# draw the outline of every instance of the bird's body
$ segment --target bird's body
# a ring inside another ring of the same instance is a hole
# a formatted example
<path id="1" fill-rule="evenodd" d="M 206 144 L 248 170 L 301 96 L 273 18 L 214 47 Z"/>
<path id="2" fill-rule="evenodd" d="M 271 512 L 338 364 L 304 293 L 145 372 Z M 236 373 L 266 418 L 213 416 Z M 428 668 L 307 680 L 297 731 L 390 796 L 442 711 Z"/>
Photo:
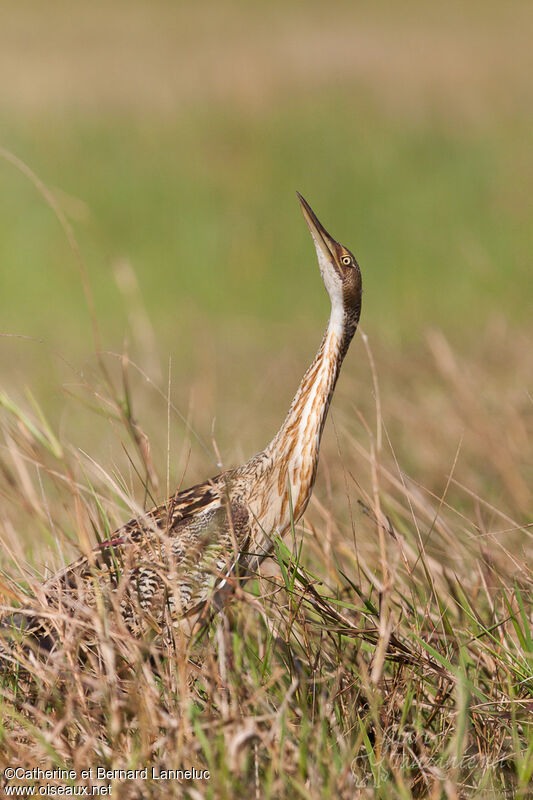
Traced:
<path id="1" fill-rule="evenodd" d="M 88 619 L 99 604 L 118 606 L 128 628 L 138 635 L 151 631 L 160 634 L 179 626 L 190 631 L 209 609 L 218 609 L 237 582 L 245 579 L 271 550 L 274 537 L 283 536 L 302 515 L 309 501 L 315 480 L 322 431 L 343 358 L 357 326 L 361 301 L 361 281 L 358 265 L 351 253 L 328 235 L 306 202 L 300 198 L 304 214 L 314 240 L 322 275 L 332 303 L 330 319 L 317 355 L 304 375 L 284 423 L 270 444 L 246 463 L 187 490 L 177 492 L 163 504 L 119 528 L 109 539 L 44 583 L 41 599 L 47 609 L 60 609 L 67 618 Z M 38 642 L 49 650 L 61 635 L 56 624 L 34 615 L 29 626 Z"/>

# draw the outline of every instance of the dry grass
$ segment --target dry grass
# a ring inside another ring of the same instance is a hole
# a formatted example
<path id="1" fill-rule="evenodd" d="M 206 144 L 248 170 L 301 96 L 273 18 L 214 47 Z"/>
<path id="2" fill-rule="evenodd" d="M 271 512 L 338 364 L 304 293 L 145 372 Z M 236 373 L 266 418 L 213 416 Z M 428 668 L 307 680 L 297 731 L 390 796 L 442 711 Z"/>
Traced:
<path id="1" fill-rule="evenodd" d="M 348 379 L 341 386 L 323 456 L 322 476 L 306 520 L 229 606 L 195 642 L 177 641 L 163 652 L 156 641 L 133 640 L 109 609 L 91 617 L 82 613 L 65 627 L 65 646 L 46 663 L 28 663 L 28 652 L 11 652 L 17 666 L 5 667 L 3 676 L 2 765 L 86 768 L 202 768 L 210 770 L 210 781 L 163 784 L 168 797 L 278 797 L 431 796 L 526 797 L 533 766 L 531 719 L 533 700 L 531 617 L 530 525 L 531 399 L 521 391 L 530 368 L 530 352 L 502 329 L 488 330 L 473 361 L 457 357 L 439 332 L 430 335 L 426 352 L 406 356 L 401 365 L 381 351 L 376 359 L 386 379 L 381 384 L 361 356 L 357 406 L 346 399 L 357 396 Z M 130 385 L 130 368 L 120 373 L 108 358 L 105 379 L 85 386 L 93 404 L 121 438 L 128 457 L 113 467 L 100 465 L 52 431 L 36 407 L 15 405 L 3 395 L 1 468 L 4 606 L 30 606 L 44 575 L 87 548 L 94 529 L 105 532 L 148 503 L 153 484 L 166 485 L 165 464 L 153 464 L 133 409 L 151 387 Z M 114 783 L 114 797 L 160 796 L 162 783 L 141 779 Z M 83 667 L 74 656 L 80 629 L 100 643 Z M 164 388 L 159 407 L 151 406 L 158 419 L 166 404 Z M 374 381 L 374 398 L 384 395 L 377 404 L 363 388 Z"/>
<path id="2" fill-rule="evenodd" d="M 334 2 L 325 7 L 319 3 L 250 4 L 232 2 L 179 5 L 169 2 L 92 3 L 73 12 L 70 4 L 62 0 L 45 4 L 26 2 L 10 8 L 0 32 L 0 87 L 4 108 L 31 113 L 68 108 L 84 112 L 128 112 L 153 115 L 184 112 L 192 104 L 215 103 L 252 109 L 320 89 L 329 91 L 350 90 L 372 97 L 381 108 L 408 116 L 428 114 L 447 117 L 452 121 L 514 113 L 531 102 L 531 52 L 529 36 L 532 14 L 530 4 L 516 0 L 511 3 L 405 3 L 399 6 L 389 2 L 372 4 Z"/>

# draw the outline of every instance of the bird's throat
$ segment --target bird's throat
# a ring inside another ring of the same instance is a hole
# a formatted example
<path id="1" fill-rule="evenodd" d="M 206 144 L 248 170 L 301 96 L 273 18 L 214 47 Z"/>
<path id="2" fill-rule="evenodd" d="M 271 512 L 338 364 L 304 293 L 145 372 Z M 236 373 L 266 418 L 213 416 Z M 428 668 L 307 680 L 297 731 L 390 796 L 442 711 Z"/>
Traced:
<path id="1" fill-rule="evenodd" d="M 331 400 L 343 360 L 354 332 L 343 314 L 334 308 L 317 354 L 303 377 L 283 425 L 267 449 L 273 460 L 279 466 L 278 489 L 280 495 L 286 494 L 289 489 L 292 500 L 294 522 L 298 519 L 304 511 L 311 494 L 316 474 L 321 436 Z"/>

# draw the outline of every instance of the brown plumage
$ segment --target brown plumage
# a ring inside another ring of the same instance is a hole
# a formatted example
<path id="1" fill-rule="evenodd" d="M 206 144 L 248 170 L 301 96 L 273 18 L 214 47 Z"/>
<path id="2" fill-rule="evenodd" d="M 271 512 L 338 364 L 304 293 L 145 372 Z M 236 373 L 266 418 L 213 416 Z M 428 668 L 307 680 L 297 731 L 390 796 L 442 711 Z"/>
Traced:
<path id="1" fill-rule="evenodd" d="M 137 634 L 166 634 L 176 625 L 189 632 L 212 610 L 218 609 L 237 582 L 245 579 L 272 549 L 272 536 L 283 536 L 291 527 L 291 500 L 295 522 L 301 517 L 308 503 L 315 480 L 321 435 L 329 406 L 343 359 L 357 327 L 361 305 L 361 276 L 354 256 L 327 233 L 305 200 L 299 195 L 302 210 L 314 242 L 322 276 L 331 301 L 331 315 L 317 355 L 304 375 L 282 427 L 267 447 L 244 464 L 170 497 L 166 502 L 118 529 L 109 540 L 55 575 L 42 586 L 43 610 L 58 609 L 70 617 L 87 620 L 101 602 L 118 606 L 129 629 Z M 61 633 L 36 612 L 26 623 L 33 636 L 46 650 L 51 648 Z M 21 625 L 21 615 L 14 615 L 10 624 Z"/>

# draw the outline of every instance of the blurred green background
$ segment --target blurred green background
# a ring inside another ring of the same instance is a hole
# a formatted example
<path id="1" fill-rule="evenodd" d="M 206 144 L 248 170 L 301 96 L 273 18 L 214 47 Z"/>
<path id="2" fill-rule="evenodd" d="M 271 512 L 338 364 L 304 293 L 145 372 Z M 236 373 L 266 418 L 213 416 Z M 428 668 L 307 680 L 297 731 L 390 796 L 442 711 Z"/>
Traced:
<path id="1" fill-rule="evenodd" d="M 163 365 L 171 354 L 180 383 L 201 352 L 208 353 L 201 368 L 233 358 L 243 347 L 262 363 L 260 354 L 294 346 L 308 359 L 327 316 L 327 302 L 294 190 L 302 191 L 331 233 L 354 251 L 363 270 L 365 292 L 362 325 L 375 341 L 396 349 L 422 340 L 427 327 L 439 327 L 461 348 L 498 319 L 512 326 L 529 326 L 533 296 L 530 266 L 533 241 L 531 182 L 533 175 L 532 4 L 528 2 L 328 2 L 100 2 L 85 4 L 53 0 L 0 4 L 0 143 L 30 166 L 50 188 L 75 230 L 93 291 L 104 347 L 121 350 L 125 336 L 143 346 L 141 296 Z M 30 181 L 9 163 L 0 158 L 0 260 L 1 332 L 34 337 L 78 366 L 95 350 L 79 272 L 58 221 Z M 16 387 L 28 384 L 44 398 L 57 378 L 40 346 L 25 339 L 0 338 L 3 380 Z M 139 298 L 131 288 L 132 272 L 140 285 Z"/>

